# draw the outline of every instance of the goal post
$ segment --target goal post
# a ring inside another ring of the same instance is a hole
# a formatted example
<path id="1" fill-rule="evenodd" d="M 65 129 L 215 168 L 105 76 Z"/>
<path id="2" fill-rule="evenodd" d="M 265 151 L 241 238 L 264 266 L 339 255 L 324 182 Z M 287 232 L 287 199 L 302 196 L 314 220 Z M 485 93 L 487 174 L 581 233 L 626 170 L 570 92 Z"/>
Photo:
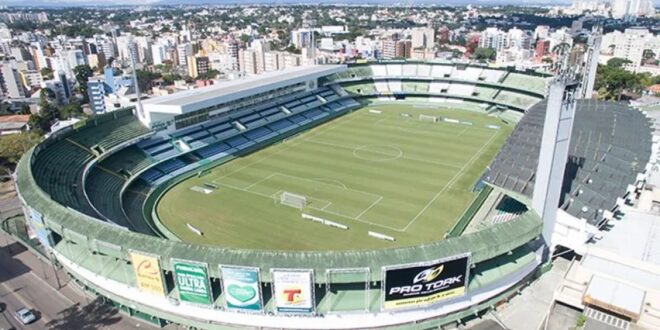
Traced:
<path id="1" fill-rule="evenodd" d="M 280 204 L 300 209 L 302 210 L 307 204 L 307 199 L 305 196 L 292 193 L 288 192 L 285 191 L 280 194 L 279 199 Z"/>
<path id="2" fill-rule="evenodd" d="M 418 119 L 421 121 L 436 122 L 438 122 L 438 117 L 434 116 L 432 116 L 428 115 L 420 114 Z"/>

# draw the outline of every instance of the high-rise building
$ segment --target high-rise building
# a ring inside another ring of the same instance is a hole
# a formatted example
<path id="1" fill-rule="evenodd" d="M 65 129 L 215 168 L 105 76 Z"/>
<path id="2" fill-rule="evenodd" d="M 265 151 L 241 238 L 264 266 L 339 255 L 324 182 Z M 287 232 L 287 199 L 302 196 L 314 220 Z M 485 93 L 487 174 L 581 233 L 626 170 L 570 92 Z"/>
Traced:
<path id="1" fill-rule="evenodd" d="M 263 55 L 256 51 L 251 49 L 239 50 L 240 64 L 240 70 L 248 75 L 254 75 L 259 74 L 263 71 L 259 71 L 260 65 L 258 64 L 259 60 L 259 57 Z"/>
<path id="2" fill-rule="evenodd" d="M 534 55 L 535 59 L 540 60 L 546 55 L 550 52 L 550 41 L 548 40 L 543 40 L 539 39 L 536 44 L 535 48 L 535 52 Z"/>
<path id="3" fill-rule="evenodd" d="M 185 44 L 181 44 L 177 45 L 177 56 L 178 60 L 177 62 L 179 66 L 183 66 L 187 65 L 188 61 L 187 60 L 189 56 L 192 56 L 193 52 L 192 45 L 188 43 L 183 43 Z"/>
<path id="4" fill-rule="evenodd" d="M 657 43 L 658 39 L 645 28 L 627 28 L 624 33 L 614 40 L 614 57 L 626 59 L 630 61 L 629 67 L 634 69 L 640 66 L 643 58 L 644 50 L 654 46 L 649 44 Z"/>
<path id="5" fill-rule="evenodd" d="M 192 78 L 196 78 L 202 75 L 207 73 L 210 69 L 210 62 L 208 56 L 202 55 L 191 56 L 187 57 L 188 73 Z"/>
<path id="6" fill-rule="evenodd" d="M 392 58 L 411 58 L 412 50 L 412 42 L 409 40 L 395 40 L 389 39 L 383 41 L 381 50 L 382 54 L 382 57 L 387 59 Z"/>
<path id="7" fill-rule="evenodd" d="M 426 49 L 432 49 L 435 45 L 435 31 L 431 28 L 414 28 L 411 33 L 412 37 L 412 48 L 415 49 L 421 48 Z"/>
<path id="8" fill-rule="evenodd" d="M 22 83 L 26 89 L 35 88 L 37 88 L 41 86 L 43 82 L 43 80 L 42 76 L 40 72 L 36 70 L 26 70 L 24 71 L 19 71 L 19 75 Z"/>
<path id="9" fill-rule="evenodd" d="M 411 58 L 412 48 L 412 42 L 409 40 L 400 40 L 396 42 L 395 49 L 395 57 L 398 58 Z"/>
<path id="10" fill-rule="evenodd" d="M 299 49 L 304 48 L 311 46 L 312 40 L 312 31 L 309 29 L 298 29 L 291 32 L 291 42 L 295 47 Z"/>
<path id="11" fill-rule="evenodd" d="M 68 79 L 64 71 L 58 71 L 56 77 L 60 83 L 62 87 L 66 101 L 64 102 L 68 103 L 68 101 L 71 97 L 72 96 L 71 87 L 69 83 Z"/>
<path id="12" fill-rule="evenodd" d="M 232 69 L 235 70 L 239 70 L 239 42 L 235 40 L 232 39 L 225 42 L 226 52 L 230 57 L 232 60 L 233 58 Z"/>
<path id="13" fill-rule="evenodd" d="M 21 61 L 28 61 L 32 60 L 32 57 L 30 53 L 26 48 L 22 47 L 18 46 L 20 47 L 11 47 L 11 54 L 16 60 Z"/>
<path id="14" fill-rule="evenodd" d="M 276 71 L 280 70 L 284 68 L 284 55 L 282 52 L 274 51 L 269 51 L 264 53 L 264 71 L 270 72 L 271 71 Z"/>
<path id="15" fill-rule="evenodd" d="M 612 0 L 611 8 L 612 16 L 615 18 L 621 18 L 625 19 L 634 18 L 641 16 L 653 16 L 655 13 L 655 8 L 652 0 Z"/>
<path id="16" fill-rule="evenodd" d="M 1 64 L 0 72 L 2 76 L 2 87 L 3 91 L 7 97 L 12 98 L 22 98 L 26 97 L 26 92 L 21 81 L 19 74 L 15 67 L 10 62 L 6 62 Z"/>
<path id="17" fill-rule="evenodd" d="M 34 64 L 36 70 L 40 70 L 43 68 L 49 67 L 48 66 L 46 61 L 46 57 L 43 50 L 41 43 L 37 42 L 33 42 L 30 47 Z"/>
<path id="18" fill-rule="evenodd" d="M 507 42 L 507 35 L 505 32 L 494 27 L 490 27 L 483 30 L 481 34 L 479 40 L 479 47 L 484 48 L 490 48 L 495 50 L 500 51 L 508 47 Z"/>
<path id="19" fill-rule="evenodd" d="M 600 4 L 601 0 L 573 0 L 572 7 L 571 7 L 574 11 L 578 12 L 591 11 L 596 11 L 598 8 Z"/>

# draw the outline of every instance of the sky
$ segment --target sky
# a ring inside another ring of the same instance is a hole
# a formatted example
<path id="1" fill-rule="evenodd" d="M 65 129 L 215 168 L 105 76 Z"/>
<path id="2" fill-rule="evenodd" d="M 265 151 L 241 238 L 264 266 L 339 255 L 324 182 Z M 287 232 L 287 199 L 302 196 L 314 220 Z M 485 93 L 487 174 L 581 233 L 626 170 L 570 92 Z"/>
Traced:
<path id="1" fill-rule="evenodd" d="M 183 4 L 253 4 L 257 3 L 262 4 L 266 3 L 271 4 L 295 4 L 300 3 L 317 4 L 321 3 L 325 4 L 348 3 L 355 4 L 355 2 L 346 0 L 143 0 L 139 1 L 131 0 L 34 0 L 30 1 L 20 0 L 0 0 L 0 5 L 17 6 L 46 6 L 50 7 L 65 6 L 79 6 L 102 5 L 108 6 L 117 5 L 133 5 L 166 4 L 170 5 Z M 436 0 L 363 0 L 362 3 L 379 4 L 408 4 L 417 5 L 437 4 L 441 3 L 444 5 L 465 5 L 469 4 L 482 5 L 504 5 L 519 4 L 542 5 L 549 5 L 570 4 L 572 0 L 445 0 L 440 2 Z"/>

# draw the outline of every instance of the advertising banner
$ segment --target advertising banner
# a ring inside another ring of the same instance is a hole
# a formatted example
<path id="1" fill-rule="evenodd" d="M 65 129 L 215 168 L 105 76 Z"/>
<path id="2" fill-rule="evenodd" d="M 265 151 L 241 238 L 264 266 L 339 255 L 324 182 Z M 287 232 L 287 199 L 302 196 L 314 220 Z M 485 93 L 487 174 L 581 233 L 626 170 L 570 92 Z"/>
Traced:
<path id="1" fill-rule="evenodd" d="M 165 295 L 165 291 L 163 283 L 161 271 L 158 258 L 135 251 L 131 251 L 130 256 L 136 279 L 137 286 L 141 291 L 163 296 Z"/>
<path id="2" fill-rule="evenodd" d="M 277 313 L 312 313 L 314 309 L 313 278 L 313 274 L 312 270 L 277 270 L 273 269 L 271 272 L 273 283 L 273 292 L 275 299 Z"/>
<path id="3" fill-rule="evenodd" d="M 212 303 L 212 295 L 209 284 L 207 268 L 206 264 L 173 259 L 172 262 L 175 277 L 175 281 L 179 294 L 179 299 L 184 302 L 208 305 Z"/>
<path id="4" fill-rule="evenodd" d="M 42 245 L 46 247 L 52 247 L 51 232 L 45 226 L 43 218 L 41 214 L 32 208 L 28 207 L 28 223 L 32 230 L 32 231 Z"/>
<path id="5" fill-rule="evenodd" d="M 460 255 L 449 258 L 430 262 L 395 266 L 384 268 L 384 294 L 383 309 L 415 308 L 424 307 L 440 301 L 464 295 L 466 291 L 469 266 L 469 255 Z"/>
<path id="6" fill-rule="evenodd" d="M 262 308 L 261 294 L 258 268 L 225 266 L 220 266 L 220 272 L 222 276 L 223 290 L 225 295 L 226 307 L 227 309 L 244 311 L 249 312 L 259 312 Z"/>

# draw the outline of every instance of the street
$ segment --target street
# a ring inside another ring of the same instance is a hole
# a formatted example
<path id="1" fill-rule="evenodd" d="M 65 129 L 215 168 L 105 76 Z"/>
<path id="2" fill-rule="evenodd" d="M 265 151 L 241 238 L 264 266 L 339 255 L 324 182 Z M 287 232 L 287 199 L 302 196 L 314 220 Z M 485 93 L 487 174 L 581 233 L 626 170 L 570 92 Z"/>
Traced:
<path id="1" fill-rule="evenodd" d="M 156 329 L 151 325 L 138 321 L 119 313 L 117 309 L 108 306 L 84 296 L 79 289 L 68 283 L 68 278 L 62 270 L 57 271 L 57 278 L 54 270 L 51 265 L 40 260 L 31 252 L 3 232 L 0 232 L 0 307 L 5 307 L 0 317 L 7 319 L 9 323 L 17 329 L 54 329 L 61 330 L 78 329 L 82 330 L 103 329 L 134 329 L 139 328 Z M 34 309 L 38 319 L 32 324 L 25 326 L 16 320 L 13 315 L 15 311 L 22 307 Z M 62 287 L 58 289 L 58 278 Z M 0 318 L 0 327 L 3 323 Z"/>

